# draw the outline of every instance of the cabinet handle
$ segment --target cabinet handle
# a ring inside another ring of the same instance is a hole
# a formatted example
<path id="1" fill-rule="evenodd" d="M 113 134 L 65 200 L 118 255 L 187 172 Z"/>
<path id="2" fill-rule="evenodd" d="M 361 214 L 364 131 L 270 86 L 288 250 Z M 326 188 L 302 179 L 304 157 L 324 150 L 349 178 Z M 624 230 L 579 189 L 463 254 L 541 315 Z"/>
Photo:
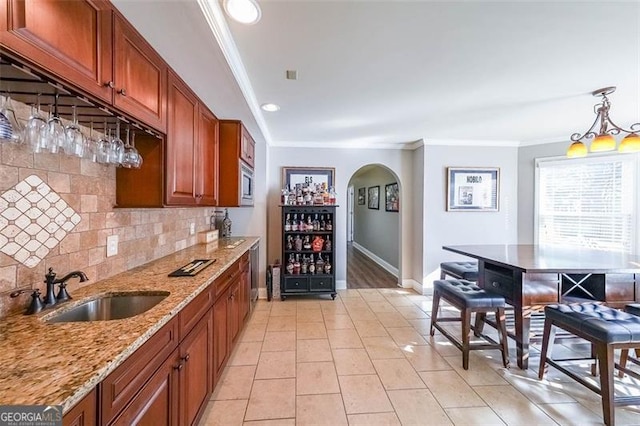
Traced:
<path id="1" fill-rule="evenodd" d="M 190 356 L 190 354 L 187 354 L 183 357 L 180 358 L 185 362 L 187 362 L 189 360 Z"/>
<path id="2" fill-rule="evenodd" d="M 183 364 L 181 361 L 179 364 L 173 367 L 175 369 L 173 370 L 178 370 L 178 371 L 182 370 L 183 366 Z"/>
<path id="3" fill-rule="evenodd" d="M 500 286 L 500 284 L 498 282 L 494 281 L 492 283 L 492 287 L 496 288 Z"/>
<path id="4" fill-rule="evenodd" d="M 123 88 L 119 90 L 118 89 L 118 93 L 125 97 L 127 96 L 126 94 L 126 90 L 127 89 Z"/>
<path id="5" fill-rule="evenodd" d="M 104 83 L 104 86 L 112 89 L 115 87 L 113 81 L 109 81 Z"/>

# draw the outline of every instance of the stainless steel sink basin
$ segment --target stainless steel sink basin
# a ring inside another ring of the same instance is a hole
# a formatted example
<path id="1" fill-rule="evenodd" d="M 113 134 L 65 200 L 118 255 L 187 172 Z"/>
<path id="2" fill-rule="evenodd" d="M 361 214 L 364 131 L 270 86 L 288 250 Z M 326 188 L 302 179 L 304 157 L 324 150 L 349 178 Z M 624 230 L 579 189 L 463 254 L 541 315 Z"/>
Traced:
<path id="1" fill-rule="evenodd" d="M 122 319 L 132 317 L 147 311 L 156 305 L 168 296 L 170 292 L 155 292 L 151 293 L 116 294 L 104 296 L 81 304 L 45 320 L 49 323 L 72 322 L 101 321 Z"/>

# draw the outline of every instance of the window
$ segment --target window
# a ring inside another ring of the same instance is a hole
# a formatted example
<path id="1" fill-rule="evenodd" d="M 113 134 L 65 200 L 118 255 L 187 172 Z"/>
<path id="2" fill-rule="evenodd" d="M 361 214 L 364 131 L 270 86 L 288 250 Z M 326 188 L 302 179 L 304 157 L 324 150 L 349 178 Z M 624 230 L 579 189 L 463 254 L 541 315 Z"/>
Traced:
<path id="1" fill-rule="evenodd" d="M 536 159 L 536 221 L 535 225 L 536 243 L 541 244 L 564 245 L 630 253 L 638 251 L 639 229 L 637 221 L 638 207 L 638 155 L 608 155 L 581 159 Z"/>

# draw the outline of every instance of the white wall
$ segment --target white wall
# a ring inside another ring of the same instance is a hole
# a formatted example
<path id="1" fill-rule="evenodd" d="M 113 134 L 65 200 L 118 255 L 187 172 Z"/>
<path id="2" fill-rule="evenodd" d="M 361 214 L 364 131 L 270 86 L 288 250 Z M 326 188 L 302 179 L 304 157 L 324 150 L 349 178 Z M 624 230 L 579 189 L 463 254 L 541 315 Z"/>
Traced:
<path id="1" fill-rule="evenodd" d="M 514 147 L 427 146 L 424 149 L 424 210 L 423 227 L 424 267 L 422 285 L 430 287 L 442 261 L 464 259 L 464 257 L 442 250 L 442 245 L 485 244 L 514 244 L 517 240 L 517 211 L 518 148 Z M 448 166 L 455 167 L 500 167 L 499 212 L 446 212 L 446 180 Z"/>
<path id="2" fill-rule="evenodd" d="M 335 186 L 337 193 L 337 203 L 341 206 L 337 209 L 335 222 L 336 238 L 335 244 L 336 260 L 334 265 L 337 283 L 342 286 L 346 284 L 346 206 L 347 186 L 352 175 L 363 166 L 370 164 L 381 164 L 389 168 L 400 178 L 400 197 L 402 204 L 400 215 L 401 233 L 400 260 L 400 277 L 410 279 L 412 273 L 410 252 L 412 252 L 413 240 L 411 226 L 414 206 L 413 199 L 413 157 L 416 151 L 379 149 L 349 149 L 270 147 L 268 167 L 270 177 L 267 183 L 267 205 L 268 219 L 267 223 L 268 249 L 268 261 L 273 262 L 276 258 L 281 260 L 280 221 L 280 193 L 282 185 L 280 174 L 282 166 L 313 167 L 335 167 Z"/>

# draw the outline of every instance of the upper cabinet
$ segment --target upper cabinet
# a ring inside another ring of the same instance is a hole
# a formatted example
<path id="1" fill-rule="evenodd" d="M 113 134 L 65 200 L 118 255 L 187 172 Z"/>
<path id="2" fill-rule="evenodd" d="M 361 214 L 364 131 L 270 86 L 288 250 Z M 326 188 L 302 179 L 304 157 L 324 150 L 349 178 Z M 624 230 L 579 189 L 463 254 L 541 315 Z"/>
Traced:
<path id="1" fill-rule="evenodd" d="M 0 0 L 0 43 L 7 51 L 32 65 L 37 65 L 45 71 L 74 85 L 89 94 L 108 102 L 112 101 L 112 90 L 109 84 L 113 79 L 112 54 L 112 7 L 108 1 L 95 0 L 62 1 L 58 0 Z"/>
<path id="2" fill-rule="evenodd" d="M 254 168 L 255 148 L 255 142 L 248 132 L 244 126 L 240 124 L 242 129 L 240 139 L 241 137 L 241 149 L 240 156 L 252 169 Z"/>
<path id="3" fill-rule="evenodd" d="M 112 84 L 114 90 L 113 103 L 116 107 L 153 127 L 162 133 L 166 132 L 166 114 L 167 66 L 163 60 L 147 43 L 137 32 L 133 27 L 116 14 L 114 21 L 114 78 Z"/>
<path id="4" fill-rule="evenodd" d="M 219 187 L 219 206 L 231 207 L 248 206 L 253 206 L 253 172 L 255 161 L 255 142 L 240 120 L 220 120 L 219 140 L 220 148 L 219 171 L 220 181 L 225 183 Z"/>

